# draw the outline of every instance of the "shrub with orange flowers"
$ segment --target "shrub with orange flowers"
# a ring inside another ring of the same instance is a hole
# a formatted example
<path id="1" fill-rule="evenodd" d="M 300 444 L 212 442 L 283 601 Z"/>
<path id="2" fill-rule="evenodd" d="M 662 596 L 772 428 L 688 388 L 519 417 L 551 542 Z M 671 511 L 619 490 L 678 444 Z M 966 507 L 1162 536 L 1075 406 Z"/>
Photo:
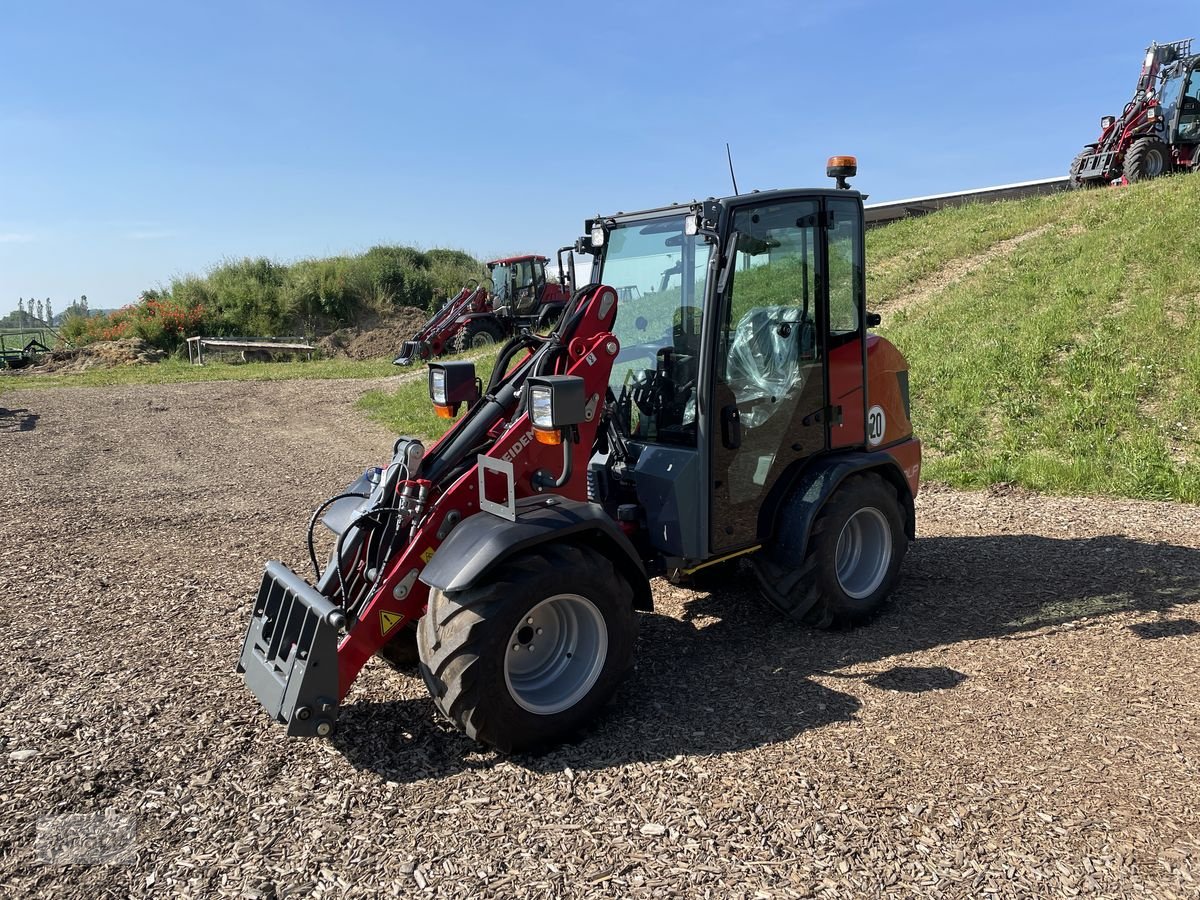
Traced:
<path id="1" fill-rule="evenodd" d="M 77 315 L 69 317 L 63 327 L 64 336 L 75 345 L 132 338 L 141 338 L 153 346 L 170 351 L 181 345 L 188 336 L 198 333 L 205 318 L 205 311 L 202 305 L 187 306 L 155 291 L 149 291 L 142 294 L 138 302 L 108 313 L 94 316 Z"/>

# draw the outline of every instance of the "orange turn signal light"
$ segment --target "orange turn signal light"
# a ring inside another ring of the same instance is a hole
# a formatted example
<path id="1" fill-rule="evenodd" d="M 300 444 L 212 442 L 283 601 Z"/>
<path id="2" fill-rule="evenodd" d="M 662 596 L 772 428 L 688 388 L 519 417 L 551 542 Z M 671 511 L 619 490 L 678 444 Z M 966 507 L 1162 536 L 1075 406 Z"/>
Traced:
<path id="1" fill-rule="evenodd" d="M 453 419 L 455 416 L 457 411 L 457 407 L 448 405 L 434 404 L 434 408 L 437 416 L 444 419 Z"/>
<path id="2" fill-rule="evenodd" d="M 552 429 L 548 430 L 535 428 L 533 429 L 535 438 L 540 443 L 548 445 L 562 445 L 562 439 L 561 429 Z"/>

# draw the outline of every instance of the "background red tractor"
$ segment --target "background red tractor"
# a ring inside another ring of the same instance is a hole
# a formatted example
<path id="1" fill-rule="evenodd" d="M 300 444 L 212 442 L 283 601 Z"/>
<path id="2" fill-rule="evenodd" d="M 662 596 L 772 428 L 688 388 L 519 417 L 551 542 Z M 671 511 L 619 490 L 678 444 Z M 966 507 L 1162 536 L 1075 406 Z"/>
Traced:
<path id="1" fill-rule="evenodd" d="M 427 361 L 444 353 L 486 348 L 517 333 L 522 329 L 543 327 L 557 320 L 573 289 L 574 266 L 569 247 L 558 251 L 559 274 L 556 280 L 548 280 L 546 271 L 547 257 L 534 255 L 517 256 L 488 262 L 489 279 L 486 283 L 471 282 L 432 316 L 411 340 L 405 342 L 393 363 L 406 366 L 418 360 Z M 564 269 L 564 251 L 569 261 Z"/>
<path id="2" fill-rule="evenodd" d="M 768 601 L 792 620 L 818 627 L 865 620 L 889 597 L 912 538 L 922 450 L 911 423 L 907 363 L 894 345 L 867 330 L 879 320 L 866 310 L 863 203 L 844 181 L 856 171 L 853 157 L 834 157 L 828 169 L 840 188 L 768 191 L 591 219 L 577 248 L 594 256 L 593 277 L 637 292 L 592 283 L 575 292 L 551 334 L 522 330 L 501 349 L 487 385 L 479 384 L 472 361 L 429 364 L 430 400 L 456 424 L 429 450 L 415 437 L 396 440 L 392 457 L 317 510 L 309 526 L 312 584 L 277 561 L 267 564 L 238 666 L 249 688 L 291 735 L 326 736 L 336 728 L 338 708 L 367 660 L 400 643 L 416 647 L 421 673 L 438 709 L 470 737 L 506 751 L 558 741 L 595 716 L 633 665 L 638 610 L 652 609 L 652 576 L 689 576 L 745 557 Z M 323 520 L 335 544 L 323 569 L 312 546 L 313 529 Z"/>
<path id="3" fill-rule="evenodd" d="M 1200 56 L 1191 54 L 1191 43 L 1189 39 L 1166 44 L 1152 44 L 1147 50 L 1135 95 L 1126 105 L 1120 116 L 1104 116 L 1101 120 L 1102 130 L 1097 142 L 1086 145 L 1070 166 L 1069 185 L 1074 188 L 1111 183 L 1119 179 L 1124 183 L 1132 183 L 1176 171 L 1200 169 Z"/>

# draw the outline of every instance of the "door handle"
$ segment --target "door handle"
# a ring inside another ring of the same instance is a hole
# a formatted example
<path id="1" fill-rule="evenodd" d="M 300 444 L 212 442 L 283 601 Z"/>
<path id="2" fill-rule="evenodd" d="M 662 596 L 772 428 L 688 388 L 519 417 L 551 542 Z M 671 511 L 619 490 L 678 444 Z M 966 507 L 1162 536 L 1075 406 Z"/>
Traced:
<path id="1" fill-rule="evenodd" d="M 802 425 L 806 427 L 816 424 L 822 424 L 828 421 L 832 424 L 842 424 L 842 407 L 838 404 L 837 406 L 825 407 L 821 408 L 806 416 L 802 420 Z"/>
<path id="2" fill-rule="evenodd" d="M 739 449 L 742 442 L 742 429 L 739 409 L 736 404 L 731 404 L 724 407 L 721 412 L 722 441 L 725 448 L 730 449 Z"/>

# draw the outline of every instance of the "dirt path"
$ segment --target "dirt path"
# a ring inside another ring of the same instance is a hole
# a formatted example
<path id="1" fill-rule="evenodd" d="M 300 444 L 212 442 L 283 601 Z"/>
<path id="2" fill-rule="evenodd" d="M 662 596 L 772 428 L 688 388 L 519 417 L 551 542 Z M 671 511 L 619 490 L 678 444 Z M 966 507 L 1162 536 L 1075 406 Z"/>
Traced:
<path id="1" fill-rule="evenodd" d="M 872 303 L 871 310 L 893 314 L 925 302 L 995 260 L 1010 254 L 1021 245 L 1048 232 L 1054 225 L 1044 225 L 999 242 L 980 253 L 970 257 L 954 260 L 895 295 Z"/>
<path id="2" fill-rule="evenodd" d="M 638 669 L 610 713 L 579 741 L 538 757 L 485 753 L 438 721 L 419 681 L 372 662 L 352 692 L 335 741 L 290 741 L 265 717 L 232 671 L 263 560 L 278 557 L 304 572 L 303 528 L 311 508 L 386 453 L 391 437 L 351 408 L 364 382 L 275 382 L 15 391 L 3 403 L 20 414 L 0 421 L 0 628 L 0 896 L 138 896 L 734 897 L 867 896 L 1196 896 L 1200 861 L 1200 507 L 928 489 L 919 502 L 921 538 L 906 560 L 904 586 L 884 616 L 854 632 L 816 634 L 782 622 L 742 585 L 713 594 L 659 585 L 656 614 L 642 616 Z M 125 865 L 42 865 L 37 844 L 78 822 L 135 850 Z"/>

